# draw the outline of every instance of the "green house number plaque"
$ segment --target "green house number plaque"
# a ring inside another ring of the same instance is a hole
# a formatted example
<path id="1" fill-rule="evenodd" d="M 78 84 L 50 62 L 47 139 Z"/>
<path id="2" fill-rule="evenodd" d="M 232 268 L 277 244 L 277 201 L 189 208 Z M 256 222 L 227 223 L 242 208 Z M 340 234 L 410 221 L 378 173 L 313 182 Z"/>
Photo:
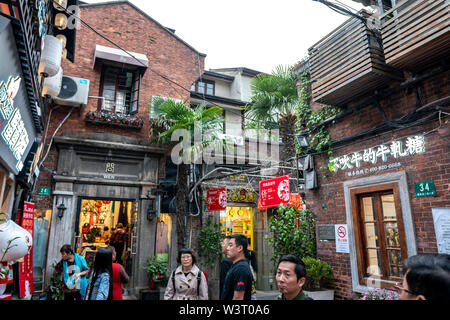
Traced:
<path id="1" fill-rule="evenodd" d="M 420 182 L 414 183 L 416 198 L 422 197 L 427 197 L 436 196 L 436 191 L 434 181 L 423 181 L 425 182 Z"/>

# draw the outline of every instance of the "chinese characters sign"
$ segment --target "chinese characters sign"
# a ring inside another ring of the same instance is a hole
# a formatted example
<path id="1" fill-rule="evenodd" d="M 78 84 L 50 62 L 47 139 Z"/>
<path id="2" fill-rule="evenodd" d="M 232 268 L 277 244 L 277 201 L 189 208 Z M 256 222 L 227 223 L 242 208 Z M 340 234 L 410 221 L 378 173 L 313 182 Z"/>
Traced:
<path id="1" fill-rule="evenodd" d="M 330 164 L 334 169 L 335 172 L 339 170 L 356 170 L 349 174 L 349 176 L 354 175 L 371 173 L 377 171 L 400 166 L 400 163 L 392 163 L 388 165 L 384 164 L 390 160 L 396 160 L 408 156 L 425 153 L 425 142 L 423 136 L 414 136 L 412 137 L 408 137 L 405 142 L 401 141 L 394 141 L 387 145 L 384 144 L 366 149 L 362 152 L 356 152 L 339 157 L 330 160 Z M 380 165 L 374 168 L 362 170 L 360 168 L 362 164 Z"/>
<path id="2" fill-rule="evenodd" d="M 226 210 L 227 206 L 227 192 L 226 187 L 221 188 L 208 189 L 207 192 L 207 211 L 222 211 Z"/>
<path id="3" fill-rule="evenodd" d="M 5 121 L 5 125 L 0 128 L 1 132 L 1 136 L 4 141 L 16 160 L 16 170 L 21 171 L 23 167 L 22 158 L 30 141 L 26 128 L 19 109 L 14 107 L 14 97 L 16 96 L 20 86 L 21 81 L 21 77 L 14 78 L 10 76 L 6 84 L 4 81 L 0 82 L 0 112 L 1 120 Z"/>
<path id="4" fill-rule="evenodd" d="M 278 206 L 282 203 L 287 204 L 290 200 L 290 196 L 289 175 L 286 175 L 278 177 L 259 181 L 260 197 L 260 206 L 265 208 Z"/>
<path id="5" fill-rule="evenodd" d="M 23 262 L 19 262 L 19 277 L 20 297 L 31 295 L 34 291 L 33 282 L 33 248 L 31 247 L 28 254 L 23 258 Z M 22 221 L 22 227 L 29 232 L 33 237 L 34 223 L 34 203 L 24 202 L 24 205 Z"/>

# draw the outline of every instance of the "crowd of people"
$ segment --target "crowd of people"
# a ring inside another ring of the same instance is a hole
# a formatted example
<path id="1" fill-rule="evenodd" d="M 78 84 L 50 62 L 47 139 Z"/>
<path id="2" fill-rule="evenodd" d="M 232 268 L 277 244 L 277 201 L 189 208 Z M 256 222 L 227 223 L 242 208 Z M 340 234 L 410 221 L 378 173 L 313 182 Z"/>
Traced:
<path id="1" fill-rule="evenodd" d="M 88 270 L 85 259 L 75 253 L 69 245 L 64 245 L 61 249 L 62 260 L 58 267 L 63 276 L 65 300 L 122 300 L 122 283 L 127 283 L 129 278 L 122 265 L 118 263 L 112 263 L 116 258 L 116 250 L 113 246 L 98 249 L 90 275 L 87 280 Z M 450 254 L 426 254 L 413 256 L 404 261 L 405 269 L 403 280 L 394 287 L 399 292 L 401 300 L 450 300 Z M 240 234 L 224 237 L 222 244 L 222 251 L 224 257 L 221 263 L 219 284 L 220 300 L 228 301 L 233 300 L 256 300 L 256 280 L 257 264 L 254 252 L 248 249 L 248 240 L 244 235 Z M 164 300 L 208 300 L 208 278 L 206 273 L 199 268 L 195 251 L 188 247 L 179 251 L 177 257 L 178 266 L 171 272 L 164 295 Z M 294 255 L 289 254 L 281 257 L 278 262 L 276 269 L 276 281 L 279 292 L 278 300 L 313 300 L 303 290 L 307 273 L 305 265 L 302 260 Z"/>
<path id="2" fill-rule="evenodd" d="M 116 249 L 112 246 L 104 248 L 99 248 L 96 254 L 92 268 L 89 270 L 85 259 L 81 256 L 74 252 L 70 245 L 64 245 L 60 250 L 62 259 L 57 265 L 55 269 L 62 274 L 64 296 L 64 300 L 68 301 L 91 300 L 123 300 L 122 291 L 122 284 L 129 283 L 129 277 L 124 268 L 120 263 L 115 263 L 116 257 Z"/>

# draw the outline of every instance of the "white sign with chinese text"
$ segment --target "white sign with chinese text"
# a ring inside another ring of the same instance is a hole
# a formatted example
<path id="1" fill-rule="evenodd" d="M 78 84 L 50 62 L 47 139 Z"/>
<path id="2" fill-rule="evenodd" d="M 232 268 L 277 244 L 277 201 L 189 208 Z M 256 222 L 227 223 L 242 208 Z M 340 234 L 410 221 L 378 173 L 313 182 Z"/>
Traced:
<path id="1" fill-rule="evenodd" d="M 348 231 L 347 224 L 336 224 L 335 227 L 336 250 L 336 252 L 341 253 L 349 253 L 349 248 Z"/>
<path id="2" fill-rule="evenodd" d="M 434 225 L 436 236 L 436 240 L 438 248 L 438 254 L 450 254 L 450 208 L 432 208 L 432 212 Z"/>
<path id="3" fill-rule="evenodd" d="M 18 171 L 22 171 L 23 165 L 22 158 L 30 141 L 29 136 L 27 131 L 19 109 L 14 106 L 14 99 L 19 89 L 21 81 L 20 77 L 12 78 L 14 77 L 10 77 L 6 83 L 2 81 L 0 84 L 0 115 L 3 119 L 0 118 L 0 120 L 6 120 L 4 127 L 1 130 L 1 136 L 3 140 L 9 148 L 17 161 L 16 168 Z"/>
<path id="4" fill-rule="evenodd" d="M 359 175 L 372 173 L 378 171 L 384 170 L 401 166 L 400 162 L 385 164 L 390 158 L 396 160 L 400 158 L 417 154 L 421 154 L 425 153 L 425 138 L 417 135 L 412 137 L 408 137 L 403 145 L 403 141 L 394 141 L 387 145 L 384 144 L 366 149 L 362 152 L 356 152 L 338 157 L 330 160 L 330 165 L 336 173 L 339 170 L 353 170 L 348 172 L 349 176 Z M 377 166 L 372 168 L 360 169 L 362 163 L 370 164 L 374 165 L 378 164 Z"/>

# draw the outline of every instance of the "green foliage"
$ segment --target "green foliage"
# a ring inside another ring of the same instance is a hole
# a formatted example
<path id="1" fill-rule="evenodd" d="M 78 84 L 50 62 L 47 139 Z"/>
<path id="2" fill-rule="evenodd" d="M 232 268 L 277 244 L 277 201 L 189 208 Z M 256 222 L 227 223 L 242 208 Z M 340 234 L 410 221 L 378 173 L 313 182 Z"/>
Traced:
<path id="1" fill-rule="evenodd" d="M 307 132 L 307 138 L 309 142 L 309 146 L 303 150 L 301 146 L 297 146 L 297 152 L 300 153 L 304 152 L 305 153 L 322 152 L 327 151 L 328 156 L 332 155 L 331 145 L 332 141 L 328 131 L 324 126 L 314 130 L 310 129 L 323 121 L 339 113 L 340 109 L 337 107 L 326 105 L 321 106 L 318 110 L 312 111 L 309 105 L 311 100 L 310 85 L 311 82 L 309 72 L 305 71 L 300 78 L 300 89 L 299 100 L 297 106 L 297 132 Z M 324 174 L 322 178 L 326 178 L 325 174 L 327 169 L 331 172 L 333 168 L 327 165 L 323 165 L 320 169 L 322 169 Z"/>
<path id="2" fill-rule="evenodd" d="M 156 256 L 152 255 L 150 255 L 146 260 L 145 264 L 143 268 L 146 272 L 149 279 L 154 281 L 159 280 L 166 280 L 168 277 L 169 271 L 167 263 L 163 261 L 159 261 Z"/>
<path id="3" fill-rule="evenodd" d="M 290 67 L 284 66 L 277 66 L 275 70 L 270 74 L 260 74 L 253 78 L 251 85 L 252 92 L 253 94 L 250 101 L 246 106 L 246 115 L 257 123 L 260 127 L 267 128 L 273 128 L 274 124 L 279 124 L 279 119 L 291 114 L 295 114 L 295 108 L 298 98 L 295 75 Z"/>
<path id="4" fill-rule="evenodd" d="M 205 265 L 211 267 L 220 261 L 221 256 L 222 252 L 221 244 L 223 237 L 220 224 L 213 221 L 210 216 L 205 222 L 202 227 L 200 231 L 198 239 L 199 249 L 199 256 L 205 259 Z"/>
<path id="5" fill-rule="evenodd" d="M 282 256 L 288 254 L 293 254 L 300 258 L 309 257 L 316 257 L 316 251 L 315 220 L 313 215 L 308 209 L 301 210 L 296 207 L 284 206 L 279 206 L 276 214 L 270 218 L 269 223 L 270 230 L 273 234 L 273 236 L 268 237 L 268 244 L 273 247 L 274 251 L 273 256 L 271 259 L 275 268 L 279 259 Z"/>
<path id="6" fill-rule="evenodd" d="M 333 279 L 333 270 L 329 264 L 325 262 L 319 260 L 312 257 L 306 257 L 302 259 L 306 267 L 306 274 L 307 272 L 305 287 L 306 290 L 317 290 L 324 287 L 327 282 Z"/>
<path id="7" fill-rule="evenodd" d="M 53 269 L 53 273 L 47 284 L 46 292 L 46 296 L 47 300 L 63 300 L 64 292 L 64 285 L 61 273 L 57 270 L 57 264 L 55 261 L 51 266 Z"/>

